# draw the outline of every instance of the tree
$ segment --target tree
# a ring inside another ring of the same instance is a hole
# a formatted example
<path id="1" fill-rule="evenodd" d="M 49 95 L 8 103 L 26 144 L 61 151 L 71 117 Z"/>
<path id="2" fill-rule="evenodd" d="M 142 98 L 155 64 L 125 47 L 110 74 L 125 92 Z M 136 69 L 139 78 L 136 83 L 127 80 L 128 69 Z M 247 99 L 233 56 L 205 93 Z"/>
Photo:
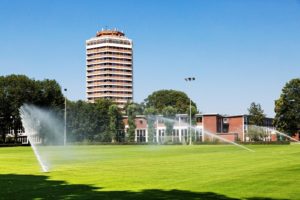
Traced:
<path id="1" fill-rule="evenodd" d="M 118 119 L 117 121 L 118 113 L 118 107 L 115 105 L 111 105 L 109 108 L 108 114 L 109 116 L 109 135 L 111 139 L 112 142 L 115 142 L 117 137 L 117 123 Z"/>
<path id="2" fill-rule="evenodd" d="M 35 81 L 36 85 L 37 93 L 38 93 L 36 97 L 36 101 L 33 102 L 38 105 L 43 107 L 47 107 L 53 109 L 63 109 L 64 107 L 64 97 L 62 93 L 60 85 L 54 80 L 44 79 L 46 80 L 40 81 Z"/>
<path id="3" fill-rule="evenodd" d="M 94 103 L 90 103 L 83 101 L 72 102 L 68 102 L 68 116 L 67 120 L 68 130 L 68 138 L 72 138 L 73 141 L 82 141 L 86 140 L 89 142 L 97 141 L 106 142 L 111 142 L 113 136 L 112 132 L 116 133 L 112 128 L 112 123 L 117 123 L 116 128 L 123 129 L 120 127 L 121 121 L 122 123 L 121 115 L 118 110 L 117 115 L 115 108 L 111 106 L 114 105 L 113 102 L 107 99 L 99 99 Z"/>
<path id="4" fill-rule="evenodd" d="M 67 108 L 68 118 L 67 116 L 68 140 L 71 141 L 81 141 L 88 140 L 92 141 L 94 138 L 95 133 L 96 135 L 96 128 L 97 124 L 96 123 L 97 119 L 95 118 L 94 107 L 93 105 L 88 103 L 80 100 L 76 102 L 72 102 L 68 101 L 67 104 Z"/>
<path id="5" fill-rule="evenodd" d="M 95 115 L 94 120 L 97 125 L 97 127 L 95 131 L 95 138 L 97 141 L 106 142 L 111 142 L 111 137 L 109 133 L 109 125 L 110 121 L 109 116 L 109 109 L 112 104 L 113 106 L 113 102 L 109 99 L 100 98 L 93 104 L 94 106 Z"/>
<path id="6" fill-rule="evenodd" d="M 161 90 L 154 92 L 145 99 L 144 102 L 146 108 L 152 107 L 156 109 L 158 113 L 162 113 L 162 111 L 165 107 L 170 106 L 176 109 L 178 113 L 189 113 L 189 109 L 190 101 L 189 97 L 183 92 L 174 90 Z M 192 101 L 191 103 L 193 107 L 195 107 L 197 113 L 197 108 L 196 104 Z"/>
<path id="7" fill-rule="evenodd" d="M 7 106 L 3 109 L 7 110 L 2 112 L 6 116 L 1 116 L 6 120 L 5 131 L 9 130 L 8 129 L 8 128 L 13 129 L 14 133 L 15 142 L 17 142 L 18 133 L 18 129 L 22 127 L 21 124 L 21 120 L 20 116 L 19 109 L 23 104 L 23 103 L 32 101 L 32 99 L 35 95 L 32 93 L 34 92 L 31 88 L 32 84 L 32 80 L 31 80 L 25 76 L 21 75 L 9 75 L 11 76 L 1 77 L 0 93 L 2 93 L 1 97 L 5 97 L 1 103 L 5 104 Z M 4 134 L 5 136 L 5 133 L 1 133 Z"/>
<path id="8" fill-rule="evenodd" d="M 150 107 L 145 109 L 144 114 L 145 114 L 147 118 L 147 122 L 148 128 L 147 126 L 148 132 L 148 141 L 151 142 L 155 142 L 154 140 L 155 132 L 155 128 L 154 126 L 156 118 L 155 116 L 157 113 L 156 109 L 154 107 Z"/>
<path id="9" fill-rule="evenodd" d="M 166 107 L 162 110 L 163 114 L 164 118 L 165 116 L 164 122 L 166 129 L 166 134 L 167 138 L 166 142 L 170 142 L 172 137 L 173 128 L 175 123 L 174 118 L 176 114 L 176 109 L 171 106 L 168 106 Z"/>
<path id="10" fill-rule="evenodd" d="M 136 124 L 135 126 L 136 111 L 137 109 L 135 104 L 132 104 L 127 107 L 128 124 L 129 127 L 127 131 L 127 135 L 128 135 L 127 137 L 129 142 L 134 142 L 135 136 L 135 132 Z"/>
<path id="11" fill-rule="evenodd" d="M 121 141 L 122 141 L 122 137 L 121 139 L 120 137 L 123 131 L 124 127 L 122 121 L 122 116 L 120 111 L 117 105 L 113 104 L 109 107 L 108 115 L 109 113 L 109 133 L 112 140 L 112 142 Z"/>
<path id="12" fill-rule="evenodd" d="M 128 101 L 127 102 L 124 106 L 123 109 L 124 113 L 127 113 L 127 110 L 128 106 L 133 105 L 135 105 L 136 113 L 136 115 L 142 115 L 144 113 L 145 107 L 144 103 L 142 102 L 143 103 L 139 103 Z"/>
<path id="13" fill-rule="evenodd" d="M 6 141 L 6 135 L 8 132 L 8 131 L 10 124 L 10 115 L 11 117 L 9 110 L 7 108 L 9 107 L 9 103 L 6 98 L 4 93 L 2 91 L 0 94 L 0 127 L 0 131 L 1 137 L 2 135 L 0 142 L 1 140 L 4 144 Z M 0 81 L 1 83 L 1 78 Z"/>
<path id="14" fill-rule="evenodd" d="M 19 111 L 20 107 L 25 103 L 34 104 L 38 106 L 46 107 L 50 107 L 55 110 L 59 113 L 62 113 L 62 109 L 64 104 L 64 98 L 62 94 L 61 89 L 59 85 L 55 80 L 51 80 L 35 81 L 34 79 L 30 79 L 24 75 L 11 75 L 7 76 L 0 76 L 0 95 L 1 101 L 0 114 L 2 119 L 0 125 L 0 130 L 3 138 L 5 138 L 5 135 L 9 127 L 14 130 L 15 143 L 17 140 L 18 134 L 18 130 L 22 128 L 22 124 Z"/>
<path id="15" fill-rule="evenodd" d="M 252 102 L 250 106 L 250 108 L 248 108 L 249 116 L 250 116 L 249 120 L 249 124 L 252 125 L 262 126 L 264 123 L 264 118 L 266 117 L 263 110 L 262 109 L 260 104 L 256 104 L 255 102 Z"/>
<path id="16" fill-rule="evenodd" d="M 275 112 L 276 114 L 274 120 L 274 124 L 277 129 L 290 135 L 291 136 L 300 131 L 300 80 L 298 77 L 297 79 L 293 79 L 286 83 L 287 84 L 283 87 L 282 92 L 279 98 L 275 102 Z"/>

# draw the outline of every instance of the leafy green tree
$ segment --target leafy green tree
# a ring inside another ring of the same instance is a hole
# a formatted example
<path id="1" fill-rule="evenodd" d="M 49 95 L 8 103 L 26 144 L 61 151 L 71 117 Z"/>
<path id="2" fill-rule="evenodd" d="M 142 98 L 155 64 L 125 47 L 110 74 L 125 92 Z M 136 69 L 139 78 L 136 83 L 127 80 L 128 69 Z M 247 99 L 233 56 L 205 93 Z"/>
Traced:
<path id="1" fill-rule="evenodd" d="M 67 111 L 68 115 L 67 120 L 67 126 L 68 130 L 67 132 L 68 136 L 68 140 L 78 141 L 82 141 L 86 140 L 93 141 L 96 130 L 95 130 L 97 125 L 96 122 L 94 110 L 95 106 L 84 101 L 78 100 L 80 101 L 74 102 L 67 102 Z"/>
<path id="2" fill-rule="evenodd" d="M 144 103 L 142 102 L 143 103 L 139 103 L 128 101 L 125 105 L 123 109 L 123 112 L 126 113 L 127 113 L 128 106 L 133 105 L 135 105 L 136 113 L 136 115 L 142 115 L 144 113 L 145 107 Z"/>
<path id="3" fill-rule="evenodd" d="M 147 119 L 148 128 L 147 126 L 148 132 L 148 141 L 151 142 L 155 142 L 154 139 L 154 137 L 156 133 L 155 127 L 154 125 L 156 120 L 156 116 L 155 116 L 157 113 L 156 109 L 153 107 L 149 107 L 144 110 L 144 114 L 146 115 Z"/>
<path id="4" fill-rule="evenodd" d="M 117 105 L 111 105 L 109 108 L 109 113 L 108 111 L 109 117 L 109 134 L 111 138 L 113 143 L 116 142 L 117 136 L 117 129 L 118 123 L 117 125 L 118 119 L 117 120 L 118 116 L 118 109 Z"/>
<path id="5" fill-rule="evenodd" d="M 248 108 L 249 116 L 250 116 L 249 120 L 249 124 L 253 125 L 262 126 L 264 123 L 264 118 L 266 117 L 264 113 L 263 109 L 262 109 L 260 104 L 256 104 L 255 102 L 252 102 L 250 106 L 250 108 Z"/>
<path id="6" fill-rule="evenodd" d="M 110 116 L 109 109 L 113 104 L 111 100 L 105 99 L 100 99 L 93 103 L 88 103 L 84 101 L 70 102 L 67 103 L 68 115 L 67 121 L 68 131 L 68 138 L 72 138 L 73 141 L 83 141 L 85 140 L 89 142 L 97 141 L 106 142 L 112 142 L 112 135 L 110 131 Z M 119 113 L 116 119 L 118 123 L 122 120 Z"/>
<path id="7" fill-rule="evenodd" d="M 280 131 L 287 133 L 291 136 L 300 131 L 300 79 L 296 78 L 291 80 L 283 87 L 282 92 L 279 98 L 275 102 L 275 112 L 276 114 L 274 120 L 274 124 L 276 128 Z"/>
<path id="8" fill-rule="evenodd" d="M 0 80 L 1 78 L 0 92 L 2 97 L 5 97 L 1 103 L 5 104 L 7 106 L 4 109 L 7 111 L 2 111 L 2 113 L 5 113 L 5 116 L 1 116 L 6 120 L 5 131 L 7 131 L 9 127 L 10 128 L 15 131 L 14 132 L 15 142 L 17 141 L 18 134 L 17 130 L 21 127 L 21 122 L 19 110 L 23 103 L 27 101 L 27 102 L 31 100 L 30 98 L 34 97 L 35 96 L 31 93 L 33 92 L 30 88 L 32 80 L 31 80 L 25 76 L 15 75 L 10 75 L 12 76 L 1 77 Z"/>
<path id="9" fill-rule="evenodd" d="M 96 106 L 94 108 L 96 113 L 95 114 L 95 124 L 97 124 L 97 129 L 95 132 L 95 136 L 97 141 L 106 142 L 111 142 L 111 137 L 109 133 L 109 125 L 110 121 L 109 116 L 109 107 L 114 104 L 113 103 L 111 100 L 102 98 L 100 99 L 99 99 L 92 105 Z"/>
<path id="10" fill-rule="evenodd" d="M 8 132 L 8 131 L 10 124 L 10 115 L 11 117 L 9 110 L 7 108 L 9 107 L 9 103 L 6 98 L 4 93 L 2 91 L 0 94 L 0 128 L 1 139 L 0 141 L 4 143 L 6 142 L 6 135 Z M 1 82 L 1 78 L 0 80 Z"/>
<path id="11" fill-rule="evenodd" d="M 176 109 L 178 113 L 189 113 L 189 109 L 190 101 L 189 97 L 183 92 L 174 90 L 160 90 L 154 92 L 150 95 L 144 100 L 145 108 L 153 107 L 159 112 L 157 113 L 162 113 L 162 111 L 165 107 L 170 106 Z M 196 112 L 195 113 L 197 112 L 197 108 L 196 104 L 192 101 L 191 103 L 194 108 L 196 108 Z"/>
<path id="12" fill-rule="evenodd" d="M 36 100 L 37 99 L 34 103 L 40 106 L 44 106 L 53 109 L 63 109 L 64 107 L 64 97 L 62 93 L 60 85 L 54 80 L 44 79 L 46 80 L 40 81 L 34 81 L 36 82 L 36 86 L 35 87 L 39 90 L 35 91 L 37 92 Z"/>
<path id="13" fill-rule="evenodd" d="M 129 127 L 127 131 L 127 135 L 128 135 L 127 137 L 129 142 L 134 142 L 135 136 L 135 130 L 136 128 L 135 121 L 137 108 L 135 104 L 132 104 L 127 107 L 128 124 Z"/>
<path id="14" fill-rule="evenodd" d="M 30 79 L 24 75 L 11 75 L 7 76 L 0 76 L 0 91 L 1 105 L 0 117 L 3 119 L 0 125 L 0 129 L 3 139 L 7 131 L 8 127 L 13 129 L 15 134 L 15 143 L 17 140 L 18 134 L 18 130 L 22 128 L 22 124 L 19 111 L 20 107 L 25 103 L 34 104 L 38 106 L 46 107 L 50 107 L 58 112 L 62 113 L 62 109 L 64 104 L 64 98 L 62 94 L 61 89 L 58 83 L 54 80 L 49 80 L 37 81 Z"/>
<path id="15" fill-rule="evenodd" d="M 169 142 L 171 140 L 173 129 L 175 123 L 174 120 L 176 113 L 176 109 L 171 106 L 166 106 L 168 107 L 165 107 L 162 111 L 164 118 L 165 116 L 164 123 L 166 127 L 166 134 L 167 138 L 166 142 Z"/>
<path id="16" fill-rule="evenodd" d="M 121 112 L 117 105 L 113 104 L 109 107 L 109 113 L 108 111 L 109 117 L 109 133 L 112 139 L 112 142 L 120 141 L 124 140 L 121 138 L 124 127 L 122 120 L 122 117 Z"/>

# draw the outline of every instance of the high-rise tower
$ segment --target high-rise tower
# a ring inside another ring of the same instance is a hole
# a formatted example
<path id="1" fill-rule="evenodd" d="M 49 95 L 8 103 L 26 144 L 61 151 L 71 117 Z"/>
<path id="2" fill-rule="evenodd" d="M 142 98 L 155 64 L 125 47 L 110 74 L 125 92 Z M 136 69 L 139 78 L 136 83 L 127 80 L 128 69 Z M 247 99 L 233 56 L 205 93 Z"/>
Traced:
<path id="1" fill-rule="evenodd" d="M 96 36 L 86 41 L 86 63 L 87 75 L 87 100 L 93 103 L 96 99 L 103 98 L 111 99 L 119 105 L 119 107 L 123 107 L 127 101 L 132 101 L 133 97 L 133 66 L 132 59 L 133 55 L 132 48 L 132 40 L 127 38 L 124 33 L 117 30 L 103 30 L 96 33 Z"/>

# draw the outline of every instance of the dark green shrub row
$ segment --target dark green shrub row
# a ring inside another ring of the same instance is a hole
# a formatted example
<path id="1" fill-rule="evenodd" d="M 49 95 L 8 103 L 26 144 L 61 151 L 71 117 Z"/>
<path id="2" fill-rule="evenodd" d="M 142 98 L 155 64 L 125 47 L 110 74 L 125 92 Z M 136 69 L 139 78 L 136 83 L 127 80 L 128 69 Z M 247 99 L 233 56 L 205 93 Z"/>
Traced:
<path id="1" fill-rule="evenodd" d="M 16 144 L 12 143 L 7 143 L 3 144 L 0 144 L 0 148 L 3 147 L 11 147 L 24 146 L 29 146 L 29 144 L 25 144 L 17 143 Z"/>

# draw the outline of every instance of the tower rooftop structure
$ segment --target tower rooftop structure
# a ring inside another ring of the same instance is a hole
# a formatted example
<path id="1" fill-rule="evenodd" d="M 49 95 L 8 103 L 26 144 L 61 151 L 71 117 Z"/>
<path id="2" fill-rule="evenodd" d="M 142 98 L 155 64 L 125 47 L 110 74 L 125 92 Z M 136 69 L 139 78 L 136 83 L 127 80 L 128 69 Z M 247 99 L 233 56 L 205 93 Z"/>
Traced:
<path id="1" fill-rule="evenodd" d="M 126 35 L 122 32 L 115 29 L 116 30 L 104 30 L 97 32 L 96 37 L 107 36 L 117 36 L 122 37 Z"/>

